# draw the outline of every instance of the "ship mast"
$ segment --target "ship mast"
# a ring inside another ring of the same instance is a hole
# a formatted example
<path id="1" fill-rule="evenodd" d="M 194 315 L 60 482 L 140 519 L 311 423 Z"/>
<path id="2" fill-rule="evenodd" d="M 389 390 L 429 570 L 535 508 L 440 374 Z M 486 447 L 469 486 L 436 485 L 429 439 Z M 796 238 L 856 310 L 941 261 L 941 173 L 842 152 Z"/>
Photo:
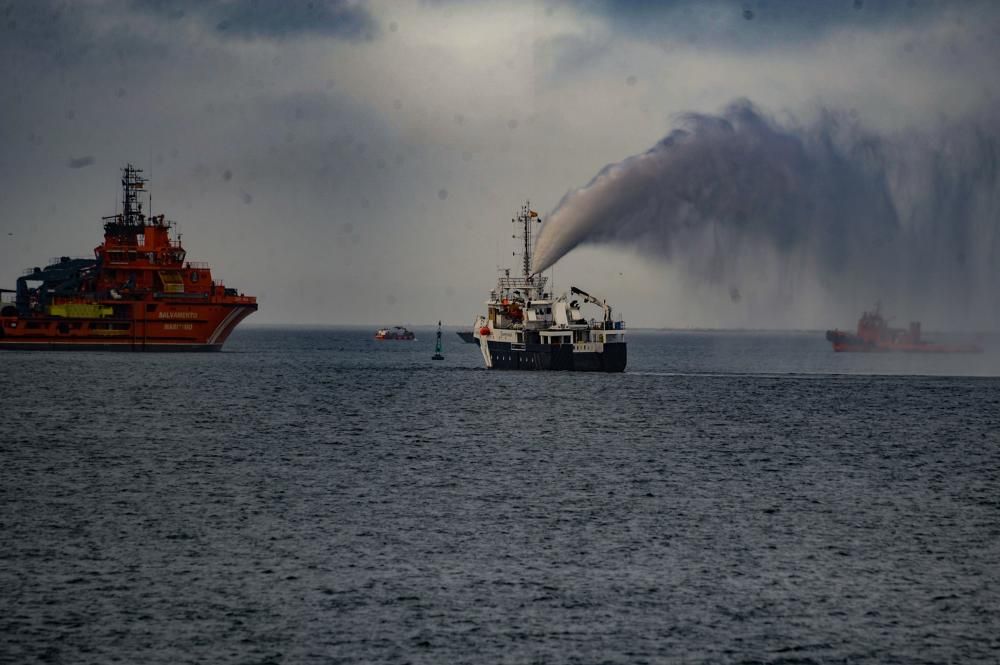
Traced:
<path id="1" fill-rule="evenodd" d="M 106 234 L 118 237 L 130 236 L 145 225 L 146 218 L 143 212 L 143 207 L 138 195 L 139 191 L 144 189 L 146 179 L 141 176 L 142 170 L 135 167 L 130 162 L 122 170 L 122 212 L 111 216 L 104 217 Z"/>
<path id="2" fill-rule="evenodd" d="M 531 222 L 534 218 L 541 222 L 537 212 L 530 209 L 530 201 L 526 201 L 522 206 L 519 215 L 511 221 L 522 225 L 521 238 L 523 243 L 522 264 L 522 270 L 524 279 L 529 283 L 533 281 L 533 275 L 531 271 L 531 250 L 532 246 L 531 233 Z"/>
<path id="3" fill-rule="evenodd" d="M 503 269 L 498 279 L 497 287 L 493 292 L 492 299 L 500 301 L 515 300 L 532 300 L 548 296 L 544 291 L 547 280 L 543 275 L 532 273 L 532 221 L 542 222 L 537 212 L 531 210 L 529 201 L 525 201 L 517 215 L 510 219 L 512 223 L 521 225 L 521 235 L 515 233 L 512 237 L 521 240 L 522 254 L 522 275 L 518 277 L 512 277 L 510 268 Z M 513 255 L 518 256 L 516 250 Z"/>
<path id="4" fill-rule="evenodd" d="M 146 180 L 141 176 L 142 170 L 134 167 L 129 162 L 123 170 L 122 182 L 123 192 L 123 205 L 122 222 L 129 226 L 141 226 L 145 219 L 142 209 L 142 205 L 138 197 L 138 191 L 143 189 Z"/>

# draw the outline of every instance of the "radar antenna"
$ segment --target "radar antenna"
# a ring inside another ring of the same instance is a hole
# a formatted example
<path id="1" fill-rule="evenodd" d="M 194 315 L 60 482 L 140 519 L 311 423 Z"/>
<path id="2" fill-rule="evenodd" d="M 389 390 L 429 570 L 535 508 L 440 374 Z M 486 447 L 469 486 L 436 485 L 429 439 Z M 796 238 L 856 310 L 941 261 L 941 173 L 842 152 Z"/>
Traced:
<path id="1" fill-rule="evenodd" d="M 133 234 L 145 225 L 146 217 L 143 211 L 143 205 L 139 198 L 139 192 L 145 188 L 146 179 L 141 175 L 143 171 L 129 163 L 122 170 L 122 212 L 115 215 L 101 218 L 105 221 L 105 232 L 114 236 L 124 237 Z"/>
<path id="2" fill-rule="evenodd" d="M 145 219 L 142 208 L 142 204 L 137 193 L 145 187 L 146 179 L 140 175 L 143 171 L 129 163 L 123 170 L 122 182 L 123 192 L 123 203 L 122 222 L 129 226 L 141 226 Z"/>

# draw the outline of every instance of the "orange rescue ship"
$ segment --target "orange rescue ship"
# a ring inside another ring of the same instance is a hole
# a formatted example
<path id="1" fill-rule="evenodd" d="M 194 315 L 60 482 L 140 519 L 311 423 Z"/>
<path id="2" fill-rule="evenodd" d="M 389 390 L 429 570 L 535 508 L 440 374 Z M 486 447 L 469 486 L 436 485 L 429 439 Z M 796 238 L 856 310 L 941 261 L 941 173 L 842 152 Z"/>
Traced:
<path id="1" fill-rule="evenodd" d="M 16 290 L 3 289 L 4 301 L 0 307 L 0 349 L 56 350 L 219 351 L 232 331 L 243 319 L 257 310 L 256 297 L 243 295 L 214 277 L 208 264 L 188 261 L 178 233 L 175 240 L 170 231 L 173 224 L 162 215 L 146 217 L 139 196 L 148 181 L 130 163 L 122 170 L 123 212 L 104 218 L 104 241 L 94 249 L 94 258 L 62 258 L 51 261 L 49 266 L 30 269 L 17 280 Z"/>
<path id="2" fill-rule="evenodd" d="M 864 312 L 857 325 L 856 334 L 838 330 L 830 330 L 826 332 L 826 339 L 831 343 L 835 352 L 884 352 L 891 351 L 945 353 L 982 353 L 982 348 L 972 344 L 949 344 L 937 343 L 922 339 L 920 322 L 911 322 L 908 329 L 898 328 L 891 328 L 881 314 L 880 307 L 877 303 L 873 312 Z"/>

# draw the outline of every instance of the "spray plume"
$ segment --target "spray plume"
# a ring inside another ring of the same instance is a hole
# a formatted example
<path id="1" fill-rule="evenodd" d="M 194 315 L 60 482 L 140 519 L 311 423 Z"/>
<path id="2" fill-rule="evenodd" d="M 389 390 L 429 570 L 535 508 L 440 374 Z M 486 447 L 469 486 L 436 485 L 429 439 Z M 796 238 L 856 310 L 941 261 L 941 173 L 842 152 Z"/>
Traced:
<path id="1" fill-rule="evenodd" d="M 671 260 L 699 281 L 744 283 L 759 276 L 762 262 L 778 263 L 780 269 L 806 275 L 825 290 L 824 297 L 881 298 L 924 312 L 934 302 L 943 314 L 995 325 L 1000 317 L 1000 298 L 994 297 L 1000 274 L 1000 124 L 996 112 L 954 121 L 931 134 L 912 132 L 884 135 L 866 130 L 849 114 L 824 110 L 813 124 L 803 126 L 777 123 L 747 101 L 738 101 L 718 115 L 685 114 L 677 128 L 648 151 L 603 168 L 586 187 L 566 194 L 547 219 L 536 244 L 533 269 L 540 273 L 578 245 L 608 243 L 632 247 L 653 258 Z"/>

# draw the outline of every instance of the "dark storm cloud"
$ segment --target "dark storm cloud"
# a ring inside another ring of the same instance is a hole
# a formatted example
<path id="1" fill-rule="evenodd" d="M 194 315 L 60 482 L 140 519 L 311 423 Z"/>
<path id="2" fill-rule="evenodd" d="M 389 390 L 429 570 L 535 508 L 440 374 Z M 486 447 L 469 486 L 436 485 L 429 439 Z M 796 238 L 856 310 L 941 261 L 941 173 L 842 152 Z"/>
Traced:
<path id="1" fill-rule="evenodd" d="M 193 19 L 207 25 L 222 35 L 241 38 L 285 39 L 307 34 L 311 34 L 351 40 L 371 38 L 377 31 L 377 23 L 365 6 L 346 0 L 255 0 L 235 2 L 220 0 L 133 0 L 133 6 L 171 20 Z"/>
<path id="2" fill-rule="evenodd" d="M 158 59 L 166 61 L 177 41 L 165 38 L 134 19 L 143 15 L 130 11 L 125 0 L 104 0 L 92 3 L 61 2 L 57 0 L 34 0 L 30 2 L 15 2 L 0 10 L 0 55 L 4 58 L 7 71 L 25 75 L 32 70 L 52 74 L 52 65 L 61 70 L 85 68 L 89 66 L 128 65 Z"/>
<path id="3" fill-rule="evenodd" d="M 790 52 L 807 52 L 820 44 L 849 49 L 866 36 L 914 35 L 913 41 L 906 44 L 906 57 L 939 61 L 944 58 L 961 58 L 970 51 L 998 50 L 998 4 L 984 0 L 960 2 L 912 0 L 808 2 L 765 0 L 649 1 L 595 0 L 581 3 L 557 3 L 550 6 L 551 14 L 574 11 L 595 20 L 602 28 L 551 35 L 535 42 L 546 85 L 559 85 L 608 61 L 608 55 L 636 43 L 655 46 L 665 52 L 738 57 L 780 56 L 787 65 Z M 946 45 L 948 28 L 957 34 Z M 685 70 L 672 70 L 671 76 L 685 76 Z M 642 61 L 634 61 L 632 66 L 642 66 Z"/>
<path id="4" fill-rule="evenodd" d="M 71 168 L 76 169 L 89 166 L 95 163 L 95 160 L 93 156 L 88 155 L 82 157 L 74 158 L 70 158 L 67 165 Z"/>
<path id="5" fill-rule="evenodd" d="M 719 0 L 697 3 L 680 0 L 593 0 L 578 6 L 592 14 L 600 17 L 616 30 L 632 37 L 655 42 L 675 38 L 725 49 L 765 49 L 817 39 L 834 29 L 874 29 L 888 27 L 898 28 L 950 12 L 972 16 L 993 10 L 995 3 L 985 0 L 972 0 L 960 2 L 930 2 L 926 0 L 881 0 L 877 2 L 853 0 L 841 0 L 822 2 L 804 2 L 797 0 Z"/>
<path id="6" fill-rule="evenodd" d="M 0 51 L 9 53 L 21 50 L 31 51 L 35 54 L 44 54 L 57 62 L 70 62 L 96 47 L 87 25 L 91 9 L 83 4 L 63 3 L 47 0 L 37 0 L 37 2 L 12 2 L 0 9 Z M 11 65 L 8 58 L 7 67 Z"/>

